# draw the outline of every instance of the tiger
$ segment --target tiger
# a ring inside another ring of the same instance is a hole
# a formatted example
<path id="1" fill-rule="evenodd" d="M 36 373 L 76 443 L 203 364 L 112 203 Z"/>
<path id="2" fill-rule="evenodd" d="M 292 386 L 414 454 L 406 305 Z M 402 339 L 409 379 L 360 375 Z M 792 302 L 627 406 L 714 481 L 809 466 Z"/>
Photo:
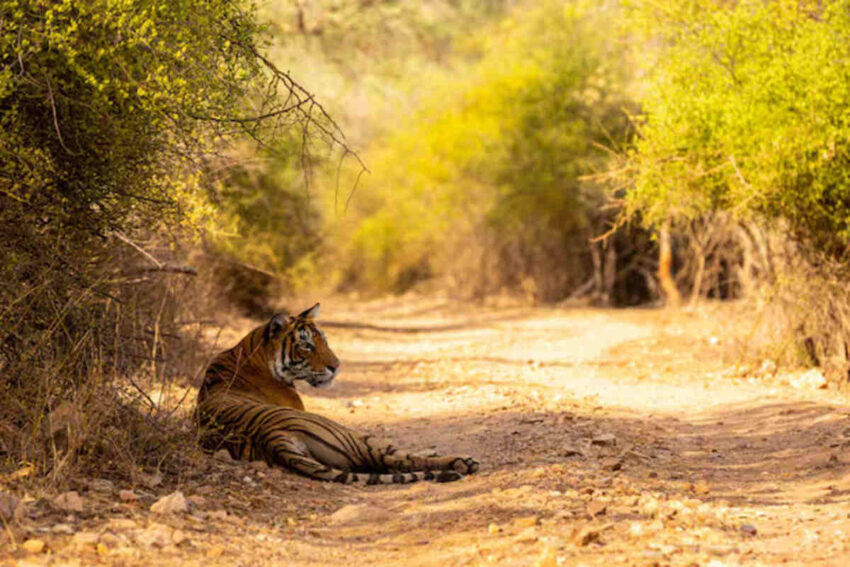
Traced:
<path id="1" fill-rule="evenodd" d="M 195 418 L 200 431 L 200 446 L 210 453 L 224 448 L 236 460 L 264 460 L 268 463 L 314 479 L 342 483 L 363 482 L 367 484 L 409 483 L 424 480 L 443 482 L 455 481 L 478 470 L 479 463 L 470 457 L 426 456 L 399 452 L 392 444 L 358 432 L 323 416 L 305 411 L 305 406 L 295 387 L 295 381 L 302 380 L 316 388 L 329 387 L 339 372 L 340 362 L 329 346 L 325 335 L 315 322 L 320 307 L 318 303 L 296 316 L 279 313 L 264 325 L 256 327 L 234 347 L 216 355 L 206 368 L 197 399 Z"/>

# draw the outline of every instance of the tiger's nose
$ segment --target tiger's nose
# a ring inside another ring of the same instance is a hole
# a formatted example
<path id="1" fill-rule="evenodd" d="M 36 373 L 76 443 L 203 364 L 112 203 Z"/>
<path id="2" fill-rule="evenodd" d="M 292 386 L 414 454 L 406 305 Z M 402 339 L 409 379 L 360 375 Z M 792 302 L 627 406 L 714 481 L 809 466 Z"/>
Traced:
<path id="1" fill-rule="evenodd" d="M 335 362 L 332 364 L 328 364 L 326 368 L 329 371 L 333 374 L 337 372 L 340 365 L 340 363 L 339 362 Z"/>

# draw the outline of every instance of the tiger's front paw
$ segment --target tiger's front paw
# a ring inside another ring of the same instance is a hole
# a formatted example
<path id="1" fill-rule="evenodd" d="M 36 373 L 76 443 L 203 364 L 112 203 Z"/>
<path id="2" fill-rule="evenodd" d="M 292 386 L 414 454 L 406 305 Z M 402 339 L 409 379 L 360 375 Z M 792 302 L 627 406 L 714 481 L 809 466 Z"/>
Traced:
<path id="1" fill-rule="evenodd" d="M 451 469 L 465 475 L 475 473 L 479 468 L 479 462 L 470 457 L 456 457 L 451 463 Z"/>

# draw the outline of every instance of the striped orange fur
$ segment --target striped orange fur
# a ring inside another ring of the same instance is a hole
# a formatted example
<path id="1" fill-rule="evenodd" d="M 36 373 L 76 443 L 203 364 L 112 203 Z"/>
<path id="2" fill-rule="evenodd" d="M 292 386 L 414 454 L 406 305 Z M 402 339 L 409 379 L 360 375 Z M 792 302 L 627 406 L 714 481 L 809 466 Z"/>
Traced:
<path id="1" fill-rule="evenodd" d="M 340 364 L 315 321 L 319 308 L 318 304 L 295 317 L 277 315 L 266 324 L 253 330 L 234 347 L 216 356 L 208 367 L 199 392 L 196 417 L 201 430 L 201 446 L 210 451 L 226 448 L 234 459 L 263 459 L 267 462 L 313 478 L 337 482 L 404 483 L 421 480 L 452 481 L 477 471 L 479 463 L 468 457 L 424 457 L 400 453 L 390 444 L 357 432 L 322 416 L 304 411 L 304 405 L 295 388 L 295 381 L 303 380 L 315 387 L 328 386 L 337 374 Z"/>

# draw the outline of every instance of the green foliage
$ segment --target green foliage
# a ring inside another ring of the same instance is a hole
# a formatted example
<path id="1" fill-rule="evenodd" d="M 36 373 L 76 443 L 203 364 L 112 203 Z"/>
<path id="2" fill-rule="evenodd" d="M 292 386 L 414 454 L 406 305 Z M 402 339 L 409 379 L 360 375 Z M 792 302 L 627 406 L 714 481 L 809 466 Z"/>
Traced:
<path id="1" fill-rule="evenodd" d="M 102 461 L 97 435 L 84 444 L 57 453 L 44 417 L 65 400 L 84 410 L 86 425 L 109 423 L 123 404 L 134 397 L 154 413 L 153 403 L 139 394 L 139 379 L 156 377 L 167 381 L 194 363 L 192 341 L 186 339 L 183 325 L 196 298 L 182 291 L 186 275 L 170 275 L 163 261 L 179 259 L 172 236 L 186 225 L 200 229 L 214 209 L 206 189 L 212 186 L 229 143 L 247 137 L 265 144 L 282 129 L 298 123 L 304 139 L 317 135 L 332 140 L 337 131 L 313 98 L 264 58 L 256 46 L 260 31 L 250 2 L 185 0 L 0 0 L 0 372 L 0 430 L 11 433 L 0 442 L 0 469 L 27 461 L 60 479 L 66 465 L 89 449 L 90 464 Z M 117 383 L 136 373 L 133 391 L 119 393 Z M 112 459 L 125 448 L 109 446 Z"/>
<path id="2" fill-rule="evenodd" d="M 404 67 L 411 59 L 421 58 L 447 62 L 458 55 L 456 48 L 470 30 L 494 17 L 502 15 L 511 2 L 504 0 L 426 0 L 418 2 L 370 2 L 327 0 L 318 0 L 310 3 L 279 3 L 265 8 L 273 22 L 273 29 L 282 35 L 281 42 L 290 45 L 308 42 L 314 49 L 349 69 L 367 67 L 372 73 Z"/>
<path id="3" fill-rule="evenodd" d="M 462 49 L 478 53 L 480 46 L 464 45 L 469 28 L 498 17 L 505 10 L 505 0 L 433 0 L 405 3 L 325 0 L 307 3 L 276 3 L 263 5 L 260 14 L 270 19 L 270 58 L 299 76 L 307 76 L 342 125 L 352 147 L 359 150 L 394 125 L 385 117 L 415 106 L 427 76 L 445 74 L 452 63 L 458 61 Z M 238 289 L 280 294 L 282 288 L 294 289 L 333 282 L 327 245 L 340 230 L 340 216 L 357 176 L 364 172 L 352 155 L 345 156 L 342 179 L 337 176 L 340 154 L 326 153 L 321 160 L 305 162 L 299 156 L 302 140 L 297 136 L 287 136 L 272 147 L 248 159 L 250 166 L 239 167 L 224 180 L 216 194 L 215 203 L 219 211 L 212 241 L 214 248 L 250 271 L 242 275 L 263 285 L 245 286 L 242 277 Z M 366 192 L 357 191 L 357 198 L 368 198 Z M 279 285 L 267 285 L 272 277 Z"/>
<path id="4" fill-rule="evenodd" d="M 235 264 L 231 272 L 241 269 L 239 289 L 232 289 L 241 296 L 256 295 L 253 299 L 246 297 L 237 302 L 242 303 L 259 301 L 264 304 L 271 299 L 270 295 L 299 288 L 304 284 L 313 282 L 314 268 L 313 257 L 321 248 L 322 219 L 305 180 L 298 139 L 287 136 L 275 145 L 274 151 L 267 150 L 231 170 L 227 180 L 220 185 L 215 198 L 217 213 L 215 230 L 209 234 L 214 249 Z M 253 286 L 246 286 L 244 279 L 256 282 Z M 227 293 L 232 299 L 235 293 Z"/>
<path id="5" fill-rule="evenodd" d="M 3 70 L 0 88 L 0 187 L 6 203 L 40 214 L 48 224 L 103 234 L 132 217 L 152 212 L 176 214 L 179 198 L 193 182 L 185 162 L 209 147 L 203 139 L 211 133 L 204 118 L 232 116 L 262 72 L 248 46 L 257 30 L 251 11 L 238 3 L 220 2 L 134 0 L 120 2 L 97 0 L 91 2 L 7 0 L 2 3 L 0 23 L 0 57 Z"/>
<path id="6" fill-rule="evenodd" d="M 588 274 L 587 240 L 602 196 L 599 188 L 579 178 L 602 169 L 608 158 L 604 146 L 616 145 L 626 134 L 623 58 L 614 55 L 618 40 L 608 32 L 613 16 L 606 6 L 548 2 L 541 6 L 517 11 L 492 28 L 466 40 L 484 55 L 480 61 L 457 70 L 453 77 L 432 86 L 432 93 L 412 118 L 404 121 L 391 135 L 373 144 L 365 158 L 373 172 L 356 197 L 352 235 L 343 234 L 342 256 L 348 264 L 345 282 L 378 289 L 401 289 L 426 275 L 449 275 L 468 282 L 480 294 L 507 288 L 522 288 L 545 300 L 563 297 Z"/>
<path id="7" fill-rule="evenodd" d="M 645 2 L 632 2 L 632 14 L 644 33 L 653 61 L 648 63 L 648 86 L 644 97 L 645 123 L 629 162 L 637 180 L 627 200 L 631 211 L 639 210 L 650 223 L 670 215 L 692 218 L 712 210 L 728 210 L 742 216 L 759 214 L 787 219 L 798 234 L 826 252 L 841 249 L 850 237 L 850 27 L 850 4 L 845 0 L 818 1 L 774 0 Z"/>

